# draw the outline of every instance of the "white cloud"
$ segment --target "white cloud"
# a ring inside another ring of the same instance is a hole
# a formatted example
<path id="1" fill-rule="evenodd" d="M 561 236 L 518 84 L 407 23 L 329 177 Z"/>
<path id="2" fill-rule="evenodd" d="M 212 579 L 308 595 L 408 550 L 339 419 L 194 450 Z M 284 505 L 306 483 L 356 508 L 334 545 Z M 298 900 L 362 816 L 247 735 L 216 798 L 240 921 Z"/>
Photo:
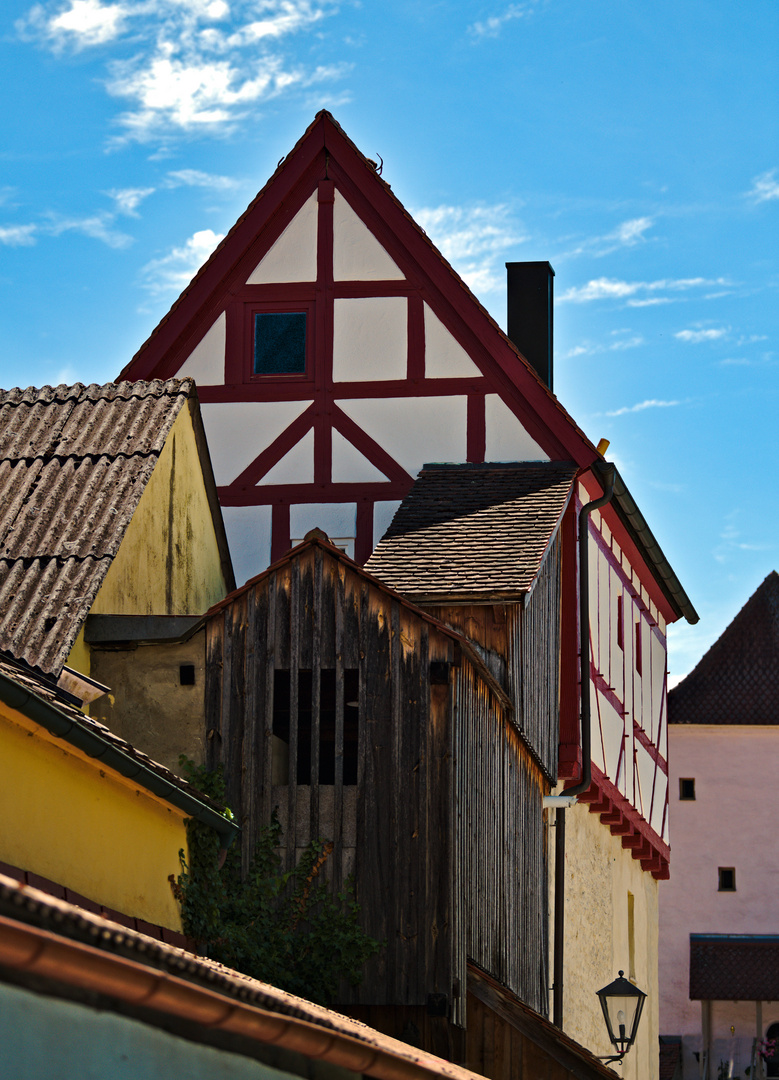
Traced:
<path id="1" fill-rule="evenodd" d="M 527 238 L 521 234 L 518 223 L 513 220 L 511 209 L 505 203 L 489 206 L 482 205 L 466 206 L 442 206 L 415 210 L 412 216 L 474 292 L 487 292 L 504 287 L 505 271 L 503 264 L 506 249 L 523 242 Z"/>
<path id="2" fill-rule="evenodd" d="M 611 351 L 622 351 L 641 346 L 645 343 L 645 339 L 638 334 L 628 338 L 621 338 L 608 344 L 586 342 L 576 346 L 563 355 L 560 359 L 568 359 L 583 355 L 594 355 Z"/>
<path id="3" fill-rule="evenodd" d="M 613 411 L 609 411 L 604 414 L 609 417 L 618 417 L 623 415 L 635 413 L 647 410 L 653 408 L 665 408 L 678 406 L 682 403 L 677 400 L 668 401 L 653 399 L 649 399 L 631 406 L 626 406 Z"/>
<path id="4" fill-rule="evenodd" d="M 752 188 L 747 195 L 757 203 L 779 199 L 779 179 L 777 176 L 779 169 L 774 169 L 761 174 L 754 178 Z"/>
<path id="5" fill-rule="evenodd" d="M 631 219 L 620 224 L 612 231 L 606 235 L 587 238 L 577 243 L 575 247 L 570 250 L 562 252 L 557 258 L 569 258 L 586 255 L 599 258 L 613 253 L 621 248 L 632 247 L 641 242 L 646 242 L 645 233 L 653 226 L 654 222 L 652 218 L 647 216 Z"/>
<path id="6" fill-rule="evenodd" d="M 651 227 L 653 223 L 651 218 L 647 217 L 642 217 L 627 221 L 620 225 L 613 235 L 614 239 L 625 245 L 630 246 L 634 245 L 644 238 L 643 234 Z"/>
<path id="7" fill-rule="evenodd" d="M 56 53 L 68 47 L 76 51 L 92 46 L 103 45 L 119 37 L 124 29 L 128 15 L 132 13 L 132 9 L 123 4 L 104 4 L 97 0 L 70 0 L 70 5 L 50 14 L 50 8 L 42 4 L 35 5 L 24 19 L 17 21 L 17 28 L 23 37 L 34 37 L 46 42 Z"/>
<path id="8" fill-rule="evenodd" d="M 32 246 L 36 241 L 37 226 L 33 224 L 20 225 L 0 227 L 0 244 L 7 246 Z"/>
<path id="9" fill-rule="evenodd" d="M 725 336 L 728 332 L 728 328 L 711 328 L 695 330 L 687 329 L 675 333 L 675 337 L 680 340 L 689 343 L 700 343 L 706 341 L 710 341 L 717 340 Z"/>
<path id="10" fill-rule="evenodd" d="M 469 34 L 476 40 L 498 37 L 506 23 L 518 19 L 525 18 L 533 13 L 535 5 L 531 3 L 511 4 L 500 14 L 491 16 L 482 21 L 477 22 L 468 27 Z"/>
<path id="11" fill-rule="evenodd" d="M 106 213 L 100 213 L 95 215 L 79 218 L 60 218 L 55 215 L 51 214 L 46 225 L 41 226 L 41 230 L 53 236 L 58 236 L 68 232 L 77 232 L 101 241 L 110 247 L 118 249 L 129 246 L 133 241 L 133 237 L 112 228 L 115 215 Z"/>
<path id="12" fill-rule="evenodd" d="M 168 172 L 165 183 L 165 187 L 174 188 L 181 186 L 198 187 L 216 190 L 229 190 L 238 187 L 240 182 L 232 178 L 203 172 L 195 169 L 183 169 Z"/>
<path id="13" fill-rule="evenodd" d="M 137 208 L 143 200 L 153 194 L 155 189 L 152 187 L 148 188 L 130 188 L 118 190 L 116 189 L 106 192 L 116 203 L 117 211 L 126 215 L 137 217 Z"/>
<path id="14" fill-rule="evenodd" d="M 658 292 L 681 292 L 728 283 L 725 279 L 710 280 L 702 278 L 680 279 L 662 279 L 651 282 L 628 282 L 603 277 L 591 280 L 587 284 L 569 289 L 558 298 L 558 302 L 568 302 L 583 303 L 601 300 L 625 300 L 629 306 L 644 306 L 649 302 L 667 302 L 664 298 L 658 299 L 652 296 L 640 295 L 635 294 L 652 294 Z"/>
<path id="15" fill-rule="evenodd" d="M 283 47 L 293 35 L 310 31 L 335 10 L 333 0 L 236 0 L 230 5 L 223 0 L 130 0 L 105 5 L 98 0 L 70 0 L 66 9 L 54 2 L 37 4 L 17 26 L 23 37 L 34 38 L 57 53 L 115 42 L 132 47 L 132 55 L 109 59 L 105 86 L 110 95 L 127 103 L 127 109 L 116 120 L 124 132 L 115 142 L 144 141 L 176 133 L 203 131 L 223 133 L 255 106 L 290 90 L 341 79 L 349 66 L 341 64 L 313 66 L 289 62 Z"/>
<path id="16" fill-rule="evenodd" d="M 223 238 L 223 234 L 218 234 L 209 229 L 196 231 L 181 247 L 175 248 L 168 254 L 146 264 L 142 271 L 145 287 L 153 293 L 158 294 L 174 291 L 179 292 L 187 285 L 195 273 L 208 258 L 218 244 Z"/>

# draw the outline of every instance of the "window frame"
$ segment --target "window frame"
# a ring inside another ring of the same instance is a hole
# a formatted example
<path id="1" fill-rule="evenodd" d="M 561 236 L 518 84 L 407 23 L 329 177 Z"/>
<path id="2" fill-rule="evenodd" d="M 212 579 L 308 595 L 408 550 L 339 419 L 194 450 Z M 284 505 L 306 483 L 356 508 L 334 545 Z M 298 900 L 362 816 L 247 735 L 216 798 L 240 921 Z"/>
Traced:
<path id="1" fill-rule="evenodd" d="M 697 794 L 695 786 L 695 778 L 687 777 L 679 777 L 679 801 L 697 801 Z M 692 794 L 686 794 L 683 785 L 690 784 L 692 785 Z"/>
<path id="2" fill-rule="evenodd" d="M 718 867 L 718 892 L 737 892 L 736 879 L 736 871 L 735 867 Z M 732 875 L 732 884 L 728 885 L 723 884 L 723 875 L 728 874 Z"/>
<path id="3" fill-rule="evenodd" d="M 315 376 L 315 301 L 311 299 L 287 300 L 259 299 L 245 299 L 241 304 L 239 353 L 241 357 L 240 381 L 245 384 L 270 383 L 274 384 L 285 383 L 298 386 L 313 383 Z M 299 313 L 306 315 L 305 371 L 301 373 L 286 372 L 272 373 L 254 373 L 254 347 L 255 315 Z"/>

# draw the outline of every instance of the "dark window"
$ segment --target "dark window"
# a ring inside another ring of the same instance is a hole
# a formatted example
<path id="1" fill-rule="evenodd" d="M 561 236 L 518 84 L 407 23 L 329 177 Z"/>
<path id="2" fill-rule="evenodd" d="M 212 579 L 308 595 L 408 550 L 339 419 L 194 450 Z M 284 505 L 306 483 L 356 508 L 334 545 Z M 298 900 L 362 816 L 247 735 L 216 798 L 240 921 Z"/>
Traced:
<path id="1" fill-rule="evenodd" d="M 692 801 L 696 799 L 695 784 L 695 778 L 680 778 L 679 783 L 679 798 L 683 801 Z"/>
<path id="2" fill-rule="evenodd" d="M 336 673 L 334 669 L 321 669 L 320 675 L 319 730 L 318 753 L 319 758 L 318 783 L 326 785 L 334 785 L 336 772 L 336 734 L 337 700 Z M 343 696 L 343 751 L 342 755 L 343 785 L 357 784 L 359 717 L 359 674 L 357 669 L 344 670 Z M 313 677 L 312 670 L 300 670 L 298 674 L 296 776 L 296 784 L 307 785 L 311 783 L 312 759 Z M 292 733 L 292 710 L 291 679 L 289 670 L 276 670 L 274 684 L 273 734 L 289 745 Z"/>
<path id="3" fill-rule="evenodd" d="M 195 684 L 195 666 L 192 664 L 182 664 L 179 669 L 180 681 L 180 685 L 185 685 L 189 686 Z"/>
<path id="4" fill-rule="evenodd" d="M 765 1043 L 774 1043 L 774 1049 L 773 1053 L 765 1059 L 766 1075 L 769 1078 L 779 1078 L 779 1023 L 772 1023 L 767 1029 L 765 1037 Z"/>
<path id="5" fill-rule="evenodd" d="M 255 375 L 306 374 L 306 312 L 275 312 L 273 313 L 254 313 L 254 338 L 253 371 Z"/>
<path id="6" fill-rule="evenodd" d="M 639 676 L 642 676 L 642 648 L 641 625 L 640 619 L 635 625 L 635 665 L 636 671 Z"/>
<path id="7" fill-rule="evenodd" d="M 735 869 L 731 867 L 718 867 L 719 883 L 719 891 L 736 891 Z"/>
<path id="8" fill-rule="evenodd" d="M 616 627 L 617 639 L 617 644 L 620 649 L 624 649 L 624 624 L 623 601 L 623 596 L 619 595 L 617 598 L 617 623 Z"/>

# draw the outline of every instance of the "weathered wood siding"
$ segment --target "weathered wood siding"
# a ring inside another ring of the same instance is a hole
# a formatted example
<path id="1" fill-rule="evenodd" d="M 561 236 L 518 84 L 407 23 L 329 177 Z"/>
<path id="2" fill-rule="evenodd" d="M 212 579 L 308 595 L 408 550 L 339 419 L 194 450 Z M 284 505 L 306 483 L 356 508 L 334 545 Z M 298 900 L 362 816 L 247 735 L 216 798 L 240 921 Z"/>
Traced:
<path id="1" fill-rule="evenodd" d="M 206 701 L 207 742 L 210 764 L 224 763 L 228 800 L 242 825 L 245 861 L 251 856 L 259 832 L 276 805 L 284 832 L 285 855 L 288 865 L 312 837 L 335 841 L 335 853 L 328 873 L 335 888 L 353 871 L 366 932 L 387 943 L 352 1000 L 373 1004 L 425 1004 L 431 992 L 451 996 L 454 941 L 450 908 L 452 871 L 450 686 L 430 684 L 430 661 L 450 663 L 456 658 L 453 640 L 316 545 L 260 579 L 209 620 Z M 320 700 L 335 672 L 334 776 L 321 783 L 320 753 L 331 750 L 320 737 Z M 357 764 L 351 784 L 343 781 L 350 756 L 344 733 L 345 686 L 357 686 Z M 280 687 L 285 693 L 287 777 L 279 777 L 279 743 L 274 760 L 274 707 L 278 719 Z M 303 692 L 310 723 L 310 782 L 301 784 L 299 761 L 304 712 Z"/>
<path id="2" fill-rule="evenodd" d="M 538 759 L 549 781 L 556 782 L 558 768 L 561 635 L 561 547 L 559 532 L 551 545 L 532 588 L 521 608 L 513 607 L 509 613 L 510 628 L 507 635 L 509 646 L 508 665 L 510 693 L 517 704 L 517 725 Z"/>
<path id="3" fill-rule="evenodd" d="M 454 923 L 464 928 L 467 956 L 543 1015 L 547 1015 L 548 987 L 548 940 L 547 873 L 542 797 L 549 787 L 512 724 L 474 676 L 473 669 L 465 666 L 458 671 L 454 702 L 454 794 L 453 817 L 456 827 L 454 862 Z M 465 955 L 459 955 L 456 976 L 460 988 L 466 987 Z M 456 1015 L 465 1016 L 464 988 L 458 999 Z"/>

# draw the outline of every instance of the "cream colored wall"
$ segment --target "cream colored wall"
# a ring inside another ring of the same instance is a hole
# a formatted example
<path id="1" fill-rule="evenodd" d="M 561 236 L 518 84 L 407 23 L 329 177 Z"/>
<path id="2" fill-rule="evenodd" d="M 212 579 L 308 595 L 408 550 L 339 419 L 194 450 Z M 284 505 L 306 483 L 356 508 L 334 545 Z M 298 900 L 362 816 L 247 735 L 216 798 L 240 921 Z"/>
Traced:
<path id="1" fill-rule="evenodd" d="M 222 571 L 219 551 L 188 408 L 183 408 L 176 420 L 115 558 L 91 610 L 92 614 L 200 614 L 226 595 L 226 584 Z"/>
<path id="2" fill-rule="evenodd" d="M 647 995 L 636 1046 L 629 1051 L 620 1070 L 625 1080 L 656 1080 L 658 1073 L 659 1000 L 657 961 L 658 949 L 658 882 L 635 859 L 583 803 L 565 811 L 566 819 L 564 984 L 563 1028 L 567 1034 L 599 1056 L 612 1053 L 596 991 L 614 980 L 622 969 Z M 633 894 L 634 962 L 632 971 L 628 918 L 628 893 Z M 550 913 L 554 910 L 554 866 L 551 858 Z M 554 829 L 550 829 L 549 851 L 554 852 Z M 553 941 L 553 918 L 550 922 L 550 941 Z"/>

